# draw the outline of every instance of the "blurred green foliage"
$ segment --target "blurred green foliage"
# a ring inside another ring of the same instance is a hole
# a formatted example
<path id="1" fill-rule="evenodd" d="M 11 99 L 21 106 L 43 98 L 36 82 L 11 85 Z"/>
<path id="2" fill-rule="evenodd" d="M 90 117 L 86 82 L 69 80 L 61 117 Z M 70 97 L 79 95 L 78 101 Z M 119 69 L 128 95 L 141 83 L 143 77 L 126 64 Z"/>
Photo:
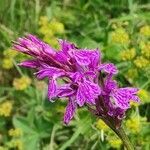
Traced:
<path id="1" fill-rule="evenodd" d="M 33 77 L 33 72 L 17 66 L 17 63 L 28 57 L 17 53 L 11 50 L 11 41 L 16 40 L 17 37 L 30 33 L 37 35 L 46 42 L 57 48 L 57 38 L 62 38 L 74 42 L 80 47 L 96 48 L 97 47 L 101 49 L 103 53 L 102 58 L 107 61 L 111 61 L 117 65 L 120 71 L 119 75 L 116 77 L 119 81 L 120 86 L 136 86 L 140 88 L 139 96 L 141 97 L 141 105 L 132 104 L 132 108 L 128 111 L 124 125 L 128 134 L 136 149 L 143 150 L 149 150 L 150 148 L 150 95 L 150 18 L 150 4 L 148 0 L 88 0 L 27 0 L 0 0 L 0 89 L 0 150 L 14 149 L 23 150 L 82 150 L 92 150 L 123 149 L 122 143 L 106 125 L 102 121 L 95 118 L 84 108 L 78 110 L 74 120 L 73 119 L 68 127 L 63 124 L 62 119 L 66 103 L 63 99 L 51 104 L 47 99 L 46 95 L 47 87 L 46 82 L 42 81 L 38 81 Z"/>

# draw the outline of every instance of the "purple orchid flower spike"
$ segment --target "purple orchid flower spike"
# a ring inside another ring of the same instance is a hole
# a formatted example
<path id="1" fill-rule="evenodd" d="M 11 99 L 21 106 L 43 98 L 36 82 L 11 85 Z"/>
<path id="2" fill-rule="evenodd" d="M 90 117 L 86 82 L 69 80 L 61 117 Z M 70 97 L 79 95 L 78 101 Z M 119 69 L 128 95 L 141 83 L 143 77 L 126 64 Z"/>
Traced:
<path id="1" fill-rule="evenodd" d="M 130 101 L 139 102 L 139 98 L 136 95 L 138 90 L 135 88 L 120 88 L 117 86 L 117 82 L 112 79 L 115 74 L 119 73 L 115 65 L 111 63 L 106 63 L 102 64 L 101 59 L 101 54 L 99 49 L 87 50 L 89 49 L 80 49 L 76 47 L 73 43 L 68 42 L 64 40 L 58 40 L 60 45 L 60 50 L 58 51 L 53 48 L 47 44 L 43 42 L 35 36 L 31 35 L 27 35 L 26 37 L 20 38 L 15 42 L 13 46 L 15 50 L 19 51 L 28 55 L 32 56 L 32 59 L 20 63 L 20 66 L 31 68 L 33 68 L 37 70 L 35 74 L 37 78 L 42 79 L 47 77 L 49 79 L 48 90 L 48 97 L 50 101 L 59 98 L 65 97 L 68 102 L 65 113 L 64 117 L 64 121 L 67 125 L 73 117 L 77 108 L 80 107 L 87 106 L 96 115 L 107 120 L 111 121 L 115 127 L 120 126 L 122 120 L 125 115 L 126 110 L 130 107 Z M 60 79 L 64 81 L 61 85 L 57 83 Z M 102 74 L 107 74 L 103 78 Z"/>

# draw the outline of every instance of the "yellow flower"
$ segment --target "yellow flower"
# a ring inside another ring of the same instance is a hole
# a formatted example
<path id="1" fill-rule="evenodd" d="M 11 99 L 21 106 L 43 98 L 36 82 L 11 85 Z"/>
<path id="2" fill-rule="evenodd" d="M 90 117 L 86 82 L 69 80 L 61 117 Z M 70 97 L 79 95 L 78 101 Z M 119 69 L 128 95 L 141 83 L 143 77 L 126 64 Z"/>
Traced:
<path id="1" fill-rule="evenodd" d="M 39 31 L 43 36 L 43 40 L 47 43 L 56 48 L 56 49 L 60 47 L 59 46 L 57 39 L 55 37 L 56 34 L 60 34 L 64 33 L 64 25 L 62 23 L 55 20 L 49 21 L 47 17 L 46 16 L 39 19 L 41 20 L 39 22 L 40 26 Z"/>
<path id="2" fill-rule="evenodd" d="M 53 36 L 54 34 L 52 30 L 51 29 L 49 23 L 50 25 L 48 17 L 44 16 L 42 16 L 41 18 L 40 16 L 39 25 L 40 23 L 39 33 L 43 34 L 44 36 L 48 36 L 49 38 Z"/>
<path id="3" fill-rule="evenodd" d="M 49 25 L 50 29 L 55 33 L 61 34 L 64 33 L 64 26 L 61 22 L 55 21 L 51 21 Z"/>
<path id="4" fill-rule="evenodd" d="M 12 68 L 13 66 L 13 62 L 11 58 L 4 58 L 2 61 L 2 66 L 3 68 L 8 70 Z"/>
<path id="5" fill-rule="evenodd" d="M 109 129 L 109 128 L 105 123 L 103 120 L 99 119 L 96 123 L 96 128 L 100 130 L 104 130 L 105 131 Z"/>
<path id="6" fill-rule="evenodd" d="M 146 58 L 150 58 L 150 42 L 146 43 L 141 42 L 140 44 L 141 50 L 142 55 L 146 57 Z"/>
<path id="7" fill-rule="evenodd" d="M 147 59 L 142 56 L 138 56 L 134 61 L 134 64 L 139 68 L 147 67 L 150 63 Z"/>
<path id="8" fill-rule="evenodd" d="M 17 150 L 23 150 L 23 142 L 21 140 L 17 139 L 16 140 L 12 140 L 10 144 L 10 147 L 13 148 L 17 148 Z"/>
<path id="9" fill-rule="evenodd" d="M 108 139 L 108 142 L 112 148 L 120 149 L 121 144 L 122 146 L 122 141 L 119 139 L 115 137 L 114 138 Z"/>
<path id="10" fill-rule="evenodd" d="M 39 33 L 43 34 L 44 36 L 48 36 L 49 38 L 49 39 L 54 36 L 54 34 L 52 30 L 50 29 L 48 25 L 44 26 L 41 26 L 39 30 Z"/>
<path id="11" fill-rule="evenodd" d="M 133 133 L 138 133 L 140 131 L 141 125 L 140 127 L 140 122 L 139 118 L 135 117 L 130 119 L 129 118 L 126 122 L 126 125 L 129 130 Z"/>
<path id="12" fill-rule="evenodd" d="M 7 58 L 13 58 L 19 53 L 17 51 L 10 49 L 6 49 L 5 51 L 4 49 L 3 55 Z"/>
<path id="13" fill-rule="evenodd" d="M 50 22 L 46 16 L 45 17 L 41 17 L 39 22 L 40 26 L 39 32 L 45 36 L 49 37 L 50 38 L 54 36 L 56 34 L 60 34 L 64 33 L 64 25 L 60 22 L 53 20 L 51 21 Z"/>
<path id="14" fill-rule="evenodd" d="M 49 21 L 49 20 L 47 16 L 41 16 L 39 20 L 39 25 L 43 26 L 41 25 L 47 25 Z"/>
<path id="15" fill-rule="evenodd" d="M 150 36 L 150 26 L 148 25 L 146 25 L 140 28 L 140 34 L 144 36 Z"/>
<path id="16" fill-rule="evenodd" d="M 11 113 L 12 109 L 12 103 L 9 101 L 5 101 L 7 102 L 2 102 L 4 103 L 0 104 L 0 116 L 9 117 Z"/>
<path id="17" fill-rule="evenodd" d="M 25 90 L 31 83 L 31 79 L 29 77 L 25 76 L 24 76 L 20 78 L 15 78 L 13 82 L 13 85 L 16 90 Z"/>
<path id="18" fill-rule="evenodd" d="M 111 37 L 111 41 L 115 43 L 124 44 L 128 44 L 130 41 L 129 36 L 125 29 L 121 27 L 119 28 L 118 28 L 114 31 L 112 32 Z"/>
<path id="19" fill-rule="evenodd" d="M 132 49 L 125 50 L 120 53 L 120 55 L 121 59 L 125 61 L 130 60 L 131 60 L 135 57 L 136 53 L 136 50 L 134 48 L 130 48 Z"/>
<path id="20" fill-rule="evenodd" d="M 142 102 L 149 102 L 150 100 L 149 101 L 150 94 L 148 93 L 149 92 L 143 89 L 140 89 L 138 93 L 138 95 L 140 98 Z"/>
<path id="21" fill-rule="evenodd" d="M 22 136 L 22 130 L 19 128 L 15 128 L 17 129 L 10 129 L 8 132 L 9 135 L 13 137 L 17 137 Z"/>

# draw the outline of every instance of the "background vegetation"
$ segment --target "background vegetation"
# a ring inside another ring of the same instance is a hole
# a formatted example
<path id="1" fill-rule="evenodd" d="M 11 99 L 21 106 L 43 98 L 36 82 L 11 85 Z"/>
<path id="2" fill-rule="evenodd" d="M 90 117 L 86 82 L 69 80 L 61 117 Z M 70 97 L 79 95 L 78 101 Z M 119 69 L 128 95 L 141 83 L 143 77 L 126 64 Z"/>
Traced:
<path id="1" fill-rule="evenodd" d="M 80 47 L 94 48 L 99 47 L 103 53 L 103 59 L 107 61 L 111 61 L 117 65 L 120 71 L 119 75 L 115 78 L 119 79 L 120 86 L 135 86 L 140 88 L 139 95 L 141 98 L 141 103 L 138 105 L 133 103 L 132 108 L 128 111 L 124 124 L 127 133 L 134 144 L 136 149 L 141 150 L 150 150 L 150 91 L 150 15 L 150 4 L 148 0 L 59 0 L 0 0 L 0 150 L 16 149 L 21 150 L 93 150 L 122 149 L 123 147 L 121 142 L 102 121 L 92 117 L 85 108 L 78 110 L 74 120 L 70 124 L 69 126 L 65 126 L 62 121 L 64 109 L 66 104 L 65 100 L 58 101 L 54 103 L 50 103 L 47 99 L 46 93 L 47 89 L 47 81 L 37 81 L 34 76 L 32 71 L 18 67 L 17 63 L 28 57 L 11 50 L 11 42 L 17 38 L 26 34 L 31 33 L 36 35 L 54 47 L 58 49 L 57 38 L 62 38 L 74 42 Z"/>

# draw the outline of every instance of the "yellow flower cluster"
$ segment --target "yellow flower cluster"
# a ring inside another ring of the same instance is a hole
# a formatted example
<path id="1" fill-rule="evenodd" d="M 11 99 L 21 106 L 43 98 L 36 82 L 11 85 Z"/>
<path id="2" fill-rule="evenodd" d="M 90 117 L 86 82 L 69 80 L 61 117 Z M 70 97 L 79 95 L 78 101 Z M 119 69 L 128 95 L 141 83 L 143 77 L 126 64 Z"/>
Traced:
<path id="1" fill-rule="evenodd" d="M 141 127 L 140 125 L 140 121 L 139 118 L 135 117 L 130 119 L 129 118 L 126 122 L 126 125 L 129 130 L 133 133 L 134 133 L 134 134 L 139 132 Z"/>
<path id="2" fill-rule="evenodd" d="M 4 103 L 0 104 L 0 116 L 9 117 L 11 113 L 12 109 L 12 102 L 9 101 L 5 101 L 7 102 L 2 102 Z"/>
<path id="3" fill-rule="evenodd" d="M 17 51 L 10 49 L 6 49 L 8 50 L 4 50 L 3 55 L 8 58 L 13 58 L 19 53 Z"/>
<path id="4" fill-rule="evenodd" d="M 150 95 L 149 92 L 143 89 L 140 89 L 138 93 L 138 95 L 143 102 L 149 102 L 150 100 L 149 99 Z"/>
<path id="5" fill-rule="evenodd" d="M 56 37 L 55 39 L 55 35 L 59 34 L 63 34 L 64 32 L 64 26 L 61 22 L 54 20 L 49 21 L 48 17 L 44 16 L 41 16 L 43 17 L 40 17 L 39 23 L 40 27 L 39 32 L 40 33 L 44 36 L 43 39 L 44 41 L 50 44 L 55 47 L 58 47 L 58 43 Z"/>
<path id="6" fill-rule="evenodd" d="M 141 51 L 142 55 L 149 59 L 150 57 L 150 42 L 145 43 L 143 42 L 140 43 Z"/>
<path id="7" fill-rule="evenodd" d="M 3 68 L 8 70 L 12 68 L 13 68 L 13 62 L 11 58 L 3 58 L 2 62 L 2 66 Z"/>
<path id="8" fill-rule="evenodd" d="M 122 141 L 118 138 L 115 137 L 110 139 L 109 138 L 108 142 L 112 148 L 119 149 L 120 149 L 121 144 L 122 146 Z"/>
<path id="9" fill-rule="evenodd" d="M 13 82 L 13 85 L 16 90 L 25 90 L 31 83 L 31 79 L 30 78 L 26 76 L 22 76 L 21 78 L 15 78 Z"/>
<path id="10" fill-rule="evenodd" d="M 103 120 L 99 119 L 96 123 L 96 128 L 100 130 L 104 130 L 105 131 L 109 129 L 109 128 L 105 123 Z"/>
<path id="11" fill-rule="evenodd" d="M 23 134 L 21 129 L 19 128 L 12 129 L 14 128 L 10 129 L 8 132 L 9 136 L 13 137 L 11 138 L 13 139 L 9 142 L 8 147 L 12 149 L 13 148 L 17 149 L 18 150 L 23 150 L 23 143 L 20 139 L 20 138 L 22 135 Z"/>
<path id="12" fill-rule="evenodd" d="M 141 50 L 141 55 L 135 58 L 137 59 L 134 60 L 134 64 L 136 65 L 136 67 L 140 68 L 144 68 L 149 66 L 150 64 L 150 42 L 142 42 L 144 41 L 140 42 L 139 46 Z"/>
<path id="13" fill-rule="evenodd" d="M 12 140 L 9 144 L 9 147 L 12 148 L 14 148 L 18 150 L 23 150 L 23 142 L 21 140 L 17 139 L 14 139 L 16 140 Z"/>
<path id="14" fill-rule="evenodd" d="M 144 68 L 148 66 L 150 64 L 149 60 L 143 57 L 143 56 L 139 56 L 135 58 L 137 59 L 134 60 L 134 65 L 135 63 L 136 67 L 140 68 Z"/>
<path id="15" fill-rule="evenodd" d="M 13 59 L 17 54 L 17 52 L 13 50 L 9 49 L 6 49 L 6 51 L 5 49 L 3 53 L 4 57 L 2 61 L 2 66 L 3 68 L 8 70 L 12 68 L 13 66 Z"/>
<path id="16" fill-rule="evenodd" d="M 144 36 L 150 36 L 150 26 L 148 25 L 146 25 L 140 28 L 140 34 Z"/>
<path id="17" fill-rule="evenodd" d="M 10 129 L 8 132 L 9 135 L 13 137 L 17 137 L 22 136 L 22 130 L 20 128 L 16 128 L 14 129 Z"/>
<path id="18" fill-rule="evenodd" d="M 117 28 L 112 32 L 111 37 L 111 41 L 115 43 L 122 44 L 122 45 L 129 44 L 130 41 L 129 36 L 125 29 L 121 27 L 119 28 Z"/>
<path id="19" fill-rule="evenodd" d="M 123 61 L 132 60 L 134 58 L 136 54 L 136 50 L 133 48 L 125 50 L 123 50 L 120 54 L 120 56 Z"/>

